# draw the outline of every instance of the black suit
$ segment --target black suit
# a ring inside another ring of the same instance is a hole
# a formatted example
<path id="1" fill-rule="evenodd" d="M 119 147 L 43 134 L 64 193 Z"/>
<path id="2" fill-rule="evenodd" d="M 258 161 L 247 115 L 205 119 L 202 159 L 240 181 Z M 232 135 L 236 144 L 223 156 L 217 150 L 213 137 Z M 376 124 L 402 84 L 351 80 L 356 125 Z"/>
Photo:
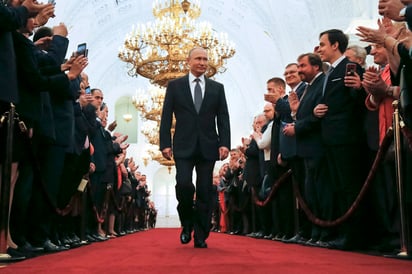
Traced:
<path id="1" fill-rule="evenodd" d="M 169 82 L 165 97 L 160 128 L 160 150 L 172 147 L 172 141 L 171 130 L 173 113 L 176 120 L 173 142 L 173 151 L 176 167 L 176 197 L 178 201 L 178 211 L 181 223 L 185 227 L 190 227 L 194 225 L 195 241 L 203 241 L 208 237 L 210 228 L 213 192 L 212 183 L 212 178 L 215 161 L 219 159 L 219 147 L 230 148 L 230 128 L 229 115 L 223 85 L 210 79 L 205 78 L 205 89 L 202 104 L 198 114 L 195 108 L 189 82 L 189 74 L 183 77 Z M 193 201 L 195 189 L 192 180 L 192 173 L 195 166 L 197 175 L 196 186 L 196 203 L 195 208 L 196 214 L 193 214 Z"/>
<path id="2" fill-rule="evenodd" d="M 306 89 L 307 83 L 302 81 L 302 83 L 301 81 L 295 90 L 296 93 L 299 99 L 301 99 L 301 98 L 303 94 L 305 89 Z"/>
<path id="3" fill-rule="evenodd" d="M 334 69 L 328 77 L 322 101 L 328 106 L 328 110 L 325 116 L 321 120 L 321 124 L 322 140 L 325 145 L 325 161 L 322 165 L 322 177 L 325 179 L 324 184 L 328 184 L 332 187 L 335 194 L 333 198 L 334 203 L 326 208 L 336 209 L 330 213 L 329 219 L 334 219 L 343 215 L 353 203 L 359 191 L 364 179 L 365 170 L 362 166 L 362 156 L 366 156 L 362 151 L 362 145 L 364 145 L 362 126 L 363 116 L 366 109 L 364 103 L 366 93 L 362 90 L 357 90 L 345 86 L 344 81 L 346 65 L 349 61 L 345 57 Z M 342 224 L 339 228 L 339 236 L 349 245 L 355 242 L 355 234 L 359 234 L 359 230 L 355 226 L 359 220 L 359 208 L 352 218 Z M 362 75 L 362 68 L 357 64 L 357 74 Z"/>
<path id="4" fill-rule="evenodd" d="M 11 227 L 15 227 L 13 236 L 19 245 L 25 241 L 24 225 L 19 224 L 25 221 L 25 215 L 29 209 L 33 225 L 31 232 L 32 242 L 39 244 L 44 243 L 50 235 L 51 218 L 55 211 L 58 190 L 60 185 L 60 177 L 64 162 L 65 146 L 72 136 L 71 126 L 73 119 L 71 96 L 73 92 L 70 81 L 60 67 L 61 63 L 54 58 L 48 58 L 44 52 L 39 51 L 32 41 L 20 33 L 14 31 L 13 36 L 16 56 L 19 85 L 19 102 L 16 107 L 21 119 L 25 122 L 28 128 L 33 128 L 33 138 L 29 141 L 20 134 L 14 139 L 20 148 L 19 167 L 21 173 L 17 181 L 13 201 Z M 56 55 L 65 56 L 68 43 L 66 37 L 56 42 Z M 42 112 L 45 103 L 49 104 L 49 113 L 53 117 L 47 117 L 48 124 L 41 123 L 46 114 Z M 28 208 L 29 198 L 28 193 L 32 194 L 31 200 L 34 204 Z M 39 180 L 39 184 L 32 184 L 34 180 Z M 43 135 L 48 135 L 49 139 L 43 139 Z M 56 146 L 50 144 L 49 140 L 52 140 Z M 40 172 L 35 173 L 33 178 L 33 171 L 37 171 L 38 168 Z M 41 101 L 46 98 L 53 100 Z M 50 92 L 50 98 L 45 92 Z M 56 125 L 65 125 L 62 127 L 56 127 Z M 67 104 L 71 105 L 66 109 Z"/>
<path id="5" fill-rule="evenodd" d="M 5 7 L 2 0 L 0 3 L 0 80 L 0 115 L 9 110 L 10 106 L 9 102 L 17 103 L 19 98 L 17 79 L 17 69 L 14 45 L 13 44 L 12 32 L 26 24 L 28 15 L 28 11 L 25 7 L 11 8 Z M 6 150 L 6 139 L 7 133 L 5 129 L 7 124 L 0 128 L 0 167 L 6 156 L 5 154 Z"/>
<path id="6" fill-rule="evenodd" d="M 332 194 L 326 195 L 319 195 L 327 191 L 320 192 L 320 186 L 317 184 L 318 180 L 318 170 L 320 161 L 323 155 L 323 148 L 320 129 L 320 120 L 313 115 L 313 109 L 318 104 L 321 97 L 324 79 L 324 74 L 322 73 L 314 79 L 312 83 L 308 85 L 305 94 L 301 99 L 296 113 L 295 132 L 297 144 L 297 157 L 301 160 L 302 164 L 298 170 L 294 169 L 293 172 L 296 175 L 300 191 L 306 202 L 315 215 L 321 217 L 321 211 L 322 207 L 320 202 L 330 198 Z M 312 228 L 304 213 L 300 211 L 299 233 L 303 236 L 308 238 L 317 239 L 320 235 L 319 229 L 315 227 Z"/>
<path id="7" fill-rule="evenodd" d="M 15 54 L 11 32 L 25 25 L 28 17 L 28 11 L 25 7 L 9 8 L 4 6 L 3 1 L 0 5 L 0 79 L 1 92 L 0 93 L 0 102 L 12 102 L 16 103 L 18 101 L 17 78 Z"/>

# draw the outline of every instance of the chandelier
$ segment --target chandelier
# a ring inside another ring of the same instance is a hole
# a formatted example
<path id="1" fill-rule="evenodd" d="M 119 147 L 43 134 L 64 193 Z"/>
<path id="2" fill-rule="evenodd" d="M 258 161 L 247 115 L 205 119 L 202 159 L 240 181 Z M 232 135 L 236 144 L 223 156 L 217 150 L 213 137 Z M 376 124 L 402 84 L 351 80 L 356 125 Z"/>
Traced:
<path id="1" fill-rule="evenodd" d="M 141 131 L 150 145 L 147 150 L 147 152 L 152 160 L 159 162 L 160 164 L 168 167 L 170 174 L 171 168 L 174 164 L 174 160 L 169 160 L 163 157 L 159 149 L 159 134 L 158 134 L 160 125 L 161 115 L 162 108 L 165 94 L 165 88 L 153 85 L 150 85 L 147 90 L 147 92 L 141 89 L 138 89 L 135 96 L 132 96 L 132 103 L 138 111 L 143 121 L 143 123 Z M 145 165 L 147 165 L 148 159 L 144 158 Z"/>
<path id="2" fill-rule="evenodd" d="M 216 33 L 212 28 L 211 24 L 207 22 L 198 22 L 194 21 L 200 16 L 201 11 L 199 1 L 195 0 L 191 3 L 185 0 L 180 3 L 176 0 L 155 0 L 153 4 L 153 14 L 156 21 L 133 26 L 131 32 L 127 34 L 123 46 L 120 50 L 118 55 L 120 59 L 128 64 L 128 73 L 131 77 L 140 75 L 149 79 L 152 84 L 156 84 L 160 86 L 166 86 L 169 80 L 180 77 L 188 73 L 189 69 L 186 63 L 188 52 L 195 47 L 201 47 L 207 50 L 209 61 L 209 67 L 206 73 L 206 77 L 211 77 L 218 72 L 220 73 L 226 70 L 225 65 L 226 59 L 231 57 L 235 54 L 234 44 L 228 40 L 227 33 Z"/>
<path id="3" fill-rule="evenodd" d="M 218 73 L 225 72 L 226 60 L 235 54 L 234 44 L 229 40 L 226 33 L 216 33 L 209 22 L 195 22 L 201 13 L 199 0 L 193 0 L 191 4 L 188 0 L 181 1 L 175 0 L 155 0 L 153 4 L 153 14 L 156 21 L 132 26 L 131 32 L 127 34 L 123 46 L 119 51 L 118 56 L 121 60 L 127 63 L 128 74 L 133 77 L 142 76 L 150 80 L 151 85 L 147 91 L 139 89 L 132 99 L 133 104 L 139 112 L 143 120 L 142 133 L 150 144 L 148 153 L 152 159 L 169 168 L 169 173 L 175 161 L 165 159 L 159 150 L 159 131 L 161 114 L 165 92 L 165 88 L 170 80 L 182 77 L 190 72 L 186 62 L 189 51 L 196 47 L 203 47 L 208 53 L 208 68 L 205 75 L 211 77 Z M 173 136 L 174 124 L 171 131 Z M 148 158 L 144 158 L 145 164 Z"/>

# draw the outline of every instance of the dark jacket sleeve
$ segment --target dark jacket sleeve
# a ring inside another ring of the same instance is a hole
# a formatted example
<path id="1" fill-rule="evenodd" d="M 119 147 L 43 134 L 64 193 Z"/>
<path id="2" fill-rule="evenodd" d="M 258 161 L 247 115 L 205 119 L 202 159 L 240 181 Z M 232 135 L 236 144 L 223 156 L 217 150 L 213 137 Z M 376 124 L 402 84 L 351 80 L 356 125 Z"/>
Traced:
<path id="1" fill-rule="evenodd" d="M 0 31 L 2 32 L 6 32 L 15 30 L 25 25 L 27 21 L 28 15 L 28 11 L 25 7 L 21 6 L 22 7 L 12 8 L 6 7 L 2 4 L 0 4 Z"/>

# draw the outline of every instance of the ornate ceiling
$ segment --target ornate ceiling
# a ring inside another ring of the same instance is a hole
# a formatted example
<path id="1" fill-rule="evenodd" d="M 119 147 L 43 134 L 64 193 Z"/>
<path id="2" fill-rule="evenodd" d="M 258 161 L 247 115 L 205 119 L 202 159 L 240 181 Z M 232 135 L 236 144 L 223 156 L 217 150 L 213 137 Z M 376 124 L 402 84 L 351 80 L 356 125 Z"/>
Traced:
<path id="1" fill-rule="evenodd" d="M 235 42 L 237 51 L 234 57 L 228 60 L 227 70 L 224 74 L 216 75 L 215 79 L 225 84 L 226 94 L 230 110 L 233 136 L 233 144 L 239 143 L 240 137 L 250 133 L 252 117 L 262 109 L 266 80 L 275 76 L 282 76 L 285 65 L 296 60 L 299 54 L 312 51 L 318 40 L 318 35 L 321 31 L 331 28 L 348 30 L 353 20 L 362 19 L 374 22 L 377 17 L 377 0 L 290 0 L 286 1 L 274 0 L 205 0 L 201 2 L 202 13 L 199 20 L 209 21 L 218 32 L 227 32 L 230 39 Z M 132 78 L 127 75 L 126 64 L 118 59 L 117 53 L 132 25 L 154 20 L 151 10 L 152 0 L 72 0 L 68 1 L 56 0 L 56 18 L 49 22 L 49 27 L 63 22 L 68 26 L 70 43 L 69 52 L 74 51 L 78 43 L 86 42 L 89 49 L 89 65 L 86 71 L 89 75 L 91 86 L 101 88 L 105 95 L 105 101 L 114 107 L 116 101 L 120 96 L 132 96 L 137 89 L 147 87 L 149 81 L 143 77 Z"/>

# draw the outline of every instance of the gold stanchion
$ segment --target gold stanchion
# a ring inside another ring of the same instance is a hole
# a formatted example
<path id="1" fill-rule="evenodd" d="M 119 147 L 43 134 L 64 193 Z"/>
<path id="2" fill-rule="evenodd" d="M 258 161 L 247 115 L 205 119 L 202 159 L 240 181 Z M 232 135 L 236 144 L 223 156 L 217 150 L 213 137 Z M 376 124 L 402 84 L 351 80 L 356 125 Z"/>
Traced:
<path id="1" fill-rule="evenodd" d="M 393 115 L 394 139 L 395 165 L 396 175 L 396 179 L 398 194 L 398 198 L 400 213 L 400 221 L 401 225 L 400 230 L 400 242 L 401 246 L 400 248 L 400 252 L 394 256 L 389 255 L 388 257 L 392 257 L 404 259 L 411 259 L 408 248 L 408 226 L 406 218 L 405 203 L 404 199 L 405 197 L 403 185 L 402 162 L 402 154 L 401 131 L 401 127 L 404 126 L 399 114 L 398 104 L 399 104 L 398 100 L 394 100 L 392 104 L 394 110 Z"/>
<path id="2" fill-rule="evenodd" d="M 25 257 L 14 257 L 10 256 L 7 252 L 7 242 L 8 238 L 9 218 L 10 194 L 11 181 L 12 165 L 12 154 L 13 136 L 15 113 L 15 107 L 11 102 L 9 111 L 5 113 L 3 117 L 7 117 L 7 132 L 5 152 L 5 158 L 4 162 L 2 166 L 1 174 L 0 195 L 0 235 L 0 262 L 6 262 L 20 260 L 25 259 Z"/>

